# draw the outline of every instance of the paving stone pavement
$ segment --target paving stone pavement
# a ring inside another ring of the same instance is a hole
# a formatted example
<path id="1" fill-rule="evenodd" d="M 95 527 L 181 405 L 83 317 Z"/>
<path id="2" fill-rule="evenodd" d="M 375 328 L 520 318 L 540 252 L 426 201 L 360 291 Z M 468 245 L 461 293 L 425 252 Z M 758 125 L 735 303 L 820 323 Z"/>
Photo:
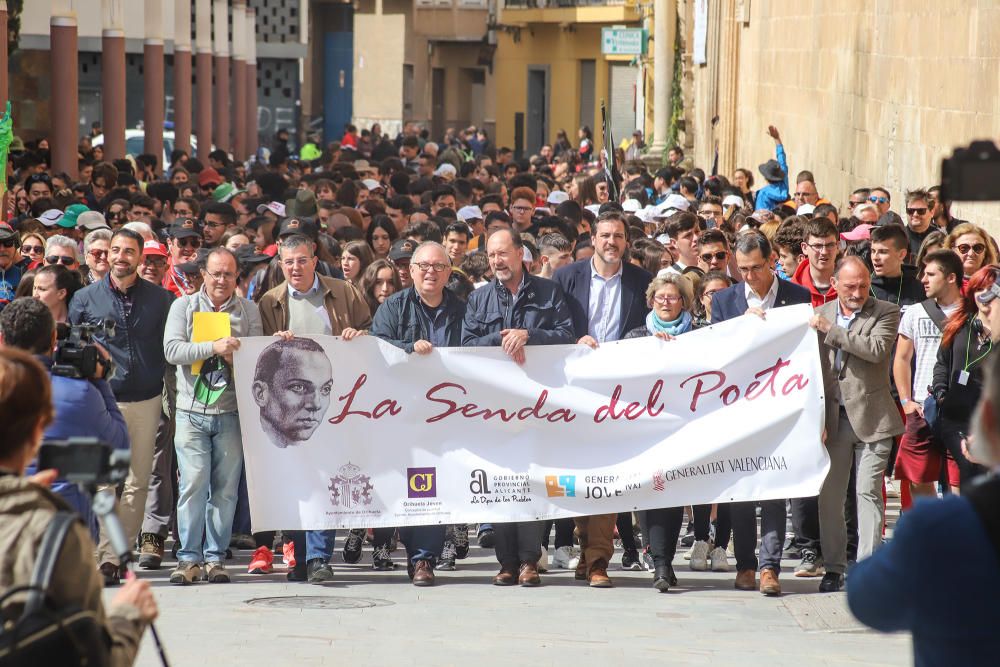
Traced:
<path id="1" fill-rule="evenodd" d="M 741 667 L 856 665 L 884 666 L 913 664 L 909 636 L 876 634 L 861 627 L 847 611 L 845 595 L 816 593 L 819 580 L 791 577 L 795 561 L 783 561 L 782 598 L 770 598 L 733 589 L 734 573 L 691 572 L 679 553 L 674 565 L 680 584 L 663 595 L 652 589 L 650 573 L 619 571 L 620 549 L 610 573 L 617 585 L 612 589 L 590 589 L 566 570 L 544 574 L 541 588 L 498 588 L 488 584 L 497 567 L 492 552 L 474 546 L 455 572 L 439 572 L 437 587 L 413 588 L 406 575 L 402 548 L 394 553 L 395 572 L 372 572 L 370 545 L 358 565 L 345 565 L 340 557 L 339 542 L 334 564 L 336 580 L 323 586 L 286 582 L 284 567 L 276 563 L 275 574 L 263 576 L 245 574 L 250 551 L 239 552 L 228 564 L 235 577 L 230 585 L 200 583 L 186 588 L 168 584 L 170 561 L 160 571 L 142 574 L 152 582 L 162 612 L 157 626 L 172 666 L 205 664 L 225 660 L 228 664 L 307 665 L 381 664 L 408 665 L 514 665 L 540 663 L 617 664 L 638 659 L 670 665 L 706 665 L 738 662 Z M 148 632 L 137 664 L 145 666 L 160 664 Z"/>

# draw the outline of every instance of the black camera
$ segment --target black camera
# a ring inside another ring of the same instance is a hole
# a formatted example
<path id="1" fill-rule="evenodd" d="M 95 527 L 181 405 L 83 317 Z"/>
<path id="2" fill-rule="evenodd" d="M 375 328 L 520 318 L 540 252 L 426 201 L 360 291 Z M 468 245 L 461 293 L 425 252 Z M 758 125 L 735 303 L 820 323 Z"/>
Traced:
<path id="1" fill-rule="evenodd" d="M 128 474 L 130 461 L 130 452 L 126 450 L 118 450 L 95 438 L 70 438 L 66 440 L 48 440 L 43 442 L 38 457 L 38 470 L 57 469 L 60 478 L 87 488 L 91 488 L 97 485 L 118 485 L 124 482 Z"/>
<path id="2" fill-rule="evenodd" d="M 98 363 L 104 364 L 103 378 L 111 376 L 113 370 L 111 360 L 105 360 L 93 341 L 94 334 L 100 334 L 109 339 L 115 335 L 115 321 L 109 319 L 97 324 L 85 324 L 69 325 L 61 324 L 57 326 L 57 345 L 51 370 L 51 374 L 65 377 L 89 379 L 97 376 Z"/>
<path id="3" fill-rule="evenodd" d="M 991 141 L 974 141 L 967 147 L 956 148 L 950 158 L 946 158 L 942 161 L 941 176 L 942 199 L 946 201 L 1000 201 L 1000 149 Z"/>

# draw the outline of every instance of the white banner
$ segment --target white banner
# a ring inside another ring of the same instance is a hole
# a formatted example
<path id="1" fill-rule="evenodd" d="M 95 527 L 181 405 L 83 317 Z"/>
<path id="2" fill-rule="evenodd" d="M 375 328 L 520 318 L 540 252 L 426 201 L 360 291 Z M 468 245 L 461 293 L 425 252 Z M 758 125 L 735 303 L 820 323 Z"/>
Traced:
<path id="1" fill-rule="evenodd" d="M 812 308 L 795 306 L 770 311 L 765 322 L 751 315 L 662 342 L 652 337 L 604 344 L 596 351 L 584 346 L 527 347 L 525 365 L 519 366 L 498 348 L 449 348 L 412 356 L 371 336 L 348 342 L 323 335 L 295 340 L 289 349 L 269 337 L 245 338 L 235 357 L 236 381 L 254 531 L 522 521 L 705 503 L 816 496 L 830 464 L 822 439 L 824 403 L 816 334 L 806 325 Z"/>

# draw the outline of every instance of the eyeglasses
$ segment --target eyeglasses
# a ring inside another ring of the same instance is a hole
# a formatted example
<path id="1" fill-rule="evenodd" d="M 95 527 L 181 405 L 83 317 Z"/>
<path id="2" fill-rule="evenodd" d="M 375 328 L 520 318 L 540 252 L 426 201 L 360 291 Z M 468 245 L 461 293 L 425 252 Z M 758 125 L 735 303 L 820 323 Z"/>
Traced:
<path id="1" fill-rule="evenodd" d="M 707 297 L 710 298 L 720 291 L 722 291 L 722 289 L 717 289 L 715 290 L 707 290 L 703 293 L 703 297 Z"/>
<path id="2" fill-rule="evenodd" d="M 44 261 L 49 265 L 61 264 L 65 266 L 71 266 L 77 263 L 76 258 L 64 256 L 47 256 Z"/>
<path id="3" fill-rule="evenodd" d="M 717 261 L 725 261 L 728 257 L 728 253 L 723 251 L 718 251 L 714 253 L 706 253 L 699 256 L 701 260 L 706 263 L 710 263 L 714 259 Z"/>
<path id="4" fill-rule="evenodd" d="M 698 214 L 704 217 L 714 217 L 712 218 L 720 217 L 723 215 L 722 211 L 702 210 Z"/>
<path id="5" fill-rule="evenodd" d="M 282 265 L 287 268 L 301 267 L 305 266 L 311 262 L 312 258 L 299 257 L 294 259 L 288 259 L 282 260 Z"/>
<path id="6" fill-rule="evenodd" d="M 915 207 L 913 208 L 907 208 L 905 209 L 908 216 L 923 216 L 929 209 L 925 207 Z"/>
<path id="7" fill-rule="evenodd" d="M 532 207 L 526 206 L 511 206 L 510 208 L 511 212 L 524 213 L 532 211 Z"/>
<path id="8" fill-rule="evenodd" d="M 738 272 L 742 275 L 748 275 L 752 273 L 758 273 L 766 268 L 766 264 L 756 264 L 758 265 L 744 266 L 738 266 L 737 268 Z"/>
<path id="9" fill-rule="evenodd" d="M 444 272 L 450 265 L 443 263 L 436 263 L 421 262 L 417 263 L 411 263 L 410 266 L 415 267 L 421 272 L 425 273 L 432 270 L 437 273 Z"/>
<path id="10" fill-rule="evenodd" d="M 204 271 L 205 274 L 210 277 L 216 282 L 227 282 L 235 279 L 237 274 L 229 272 L 212 272 Z"/>
<path id="11" fill-rule="evenodd" d="M 652 300 L 656 303 L 660 305 L 666 305 L 669 303 L 676 303 L 682 301 L 682 296 L 678 295 L 667 296 L 665 295 L 655 295 Z"/>
<path id="12" fill-rule="evenodd" d="M 21 245 L 22 252 L 30 254 L 40 254 L 44 252 L 44 246 L 40 245 Z M 7 243 L 2 243 L 5 245 Z"/>
<path id="13" fill-rule="evenodd" d="M 226 223 L 216 222 L 212 222 L 206 221 L 203 226 L 214 229 L 221 227 L 227 227 Z"/>
<path id="14" fill-rule="evenodd" d="M 6 247 L 8 248 L 17 246 L 17 240 L 13 238 L 6 239 L 0 240 L 0 246 Z"/>
<path id="15" fill-rule="evenodd" d="M 888 197 L 876 196 L 873 195 L 868 198 L 868 201 L 875 203 L 888 203 L 889 201 Z"/>
<path id="16" fill-rule="evenodd" d="M 91 249 L 93 250 L 88 251 L 88 255 L 95 258 L 95 259 L 99 259 L 106 258 L 109 254 L 107 250 Z"/>
<path id="17" fill-rule="evenodd" d="M 162 268 L 166 266 L 166 259 L 161 257 L 145 257 L 142 264 L 152 266 L 156 268 Z"/>
<path id="18" fill-rule="evenodd" d="M 957 245 L 956 248 L 960 254 L 964 255 L 969 253 L 970 251 L 977 255 L 981 255 L 985 252 L 986 246 L 982 243 L 977 243 L 972 245 L 966 244 Z"/>
<path id="19" fill-rule="evenodd" d="M 174 238 L 177 245 L 183 248 L 200 248 L 202 243 L 201 239 L 197 237 L 188 237 L 184 238 Z"/>
<path id="20" fill-rule="evenodd" d="M 817 253 L 834 250 L 839 244 L 836 242 L 832 242 L 828 243 L 822 244 L 817 243 L 813 244 L 807 244 L 807 246 Z"/>

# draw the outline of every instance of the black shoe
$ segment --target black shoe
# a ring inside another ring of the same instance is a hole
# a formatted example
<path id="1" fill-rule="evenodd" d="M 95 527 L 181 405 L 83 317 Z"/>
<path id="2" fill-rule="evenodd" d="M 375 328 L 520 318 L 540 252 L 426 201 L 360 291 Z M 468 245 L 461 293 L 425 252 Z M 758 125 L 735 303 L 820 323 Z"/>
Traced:
<path id="1" fill-rule="evenodd" d="M 844 583 L 844 578 L 843 574 L 827 572 L 823 577 L 819 587 L 819 592 L 837 592 L 843 589 Z"/>
<path id="2" fill-rule="evenodd" d="M 456 552 L 456 558 L 461 560 L 467 558 L 469 551 L 468 524 L 459 524 L 454 526 L 453 539 Z"/>
<path id="3" fill-rule="evenodd" d="M 633 549 L 628 549 L 623 552 L 621 563 L 622 569 L 625 570 L 640 571 L 642 567 L 638 551 Z"/>
<path id="4" fill-rule="evenodd" d="M 395 565 L 391 559 L 388 545 L 378 547 L 374 550 L 373 557 L 372 570 L 385 571 L 393 570 Z"/>
<path id="5" fill-rule="evenodd" d="M 487 549 L 491 549 L 495 547 L 495 534 L 494 529 L 488 528 L 480 531 L 478 535 L 478 543 L 481 548 Z"/>
<path id="6" fill-rule="evenodd" d="M 695 536 L 693 530 L 685 535 L 681 539 L 681 545 L 685 547 L 690 547 L 694 544 L 695 540 Z"/>
<path id="7" fill-rule="evenodd" d="M 309 583 L 325 583 L 333 580 L 334 576 L 334 572 L 327 561 L 321 558 L 315 558 L 307 562 L 307 567 L 306 572 Z"/>
<path id="8" fill-rule="evenodd" d="M 443 571 L 452 571 L 456 570 L 456 550 L 453 542 L 448 539 L 443 546 L 441 556 L 437 561 L 435 569 Z"/>
<path id="9" fill-rule="evenodd" d="M 307 566 L 301 565 L 296 565 L 296 567 L 289 569 L 286 574 L 287 581 L 296 582 L 304 582 L 309 580 Z"/>
<path id="10" fill-rule="evenodd" d="M 655 569 L 653 587 L 661 592 L 667 592 L 671 585 L 671 575 L 669 566 L 656 566 Z"/>
<path id="11" fill-rule="evenodd" d="M 121 570 L 120 566 L 106 561 L 99 566 L 99 571 L 103 578 L 105 587 L 112 587 L 120 585 L 121 581 Z"/>
<path id="12" fill-rule="evenodd" d="M 362 556 L 362 549 L 365 537 L 365 529 L 352 529 L 348 534 L 343 549 L 343 557 L 345 562 L 349 564 L 354 564 L 360 561 Z"/>

